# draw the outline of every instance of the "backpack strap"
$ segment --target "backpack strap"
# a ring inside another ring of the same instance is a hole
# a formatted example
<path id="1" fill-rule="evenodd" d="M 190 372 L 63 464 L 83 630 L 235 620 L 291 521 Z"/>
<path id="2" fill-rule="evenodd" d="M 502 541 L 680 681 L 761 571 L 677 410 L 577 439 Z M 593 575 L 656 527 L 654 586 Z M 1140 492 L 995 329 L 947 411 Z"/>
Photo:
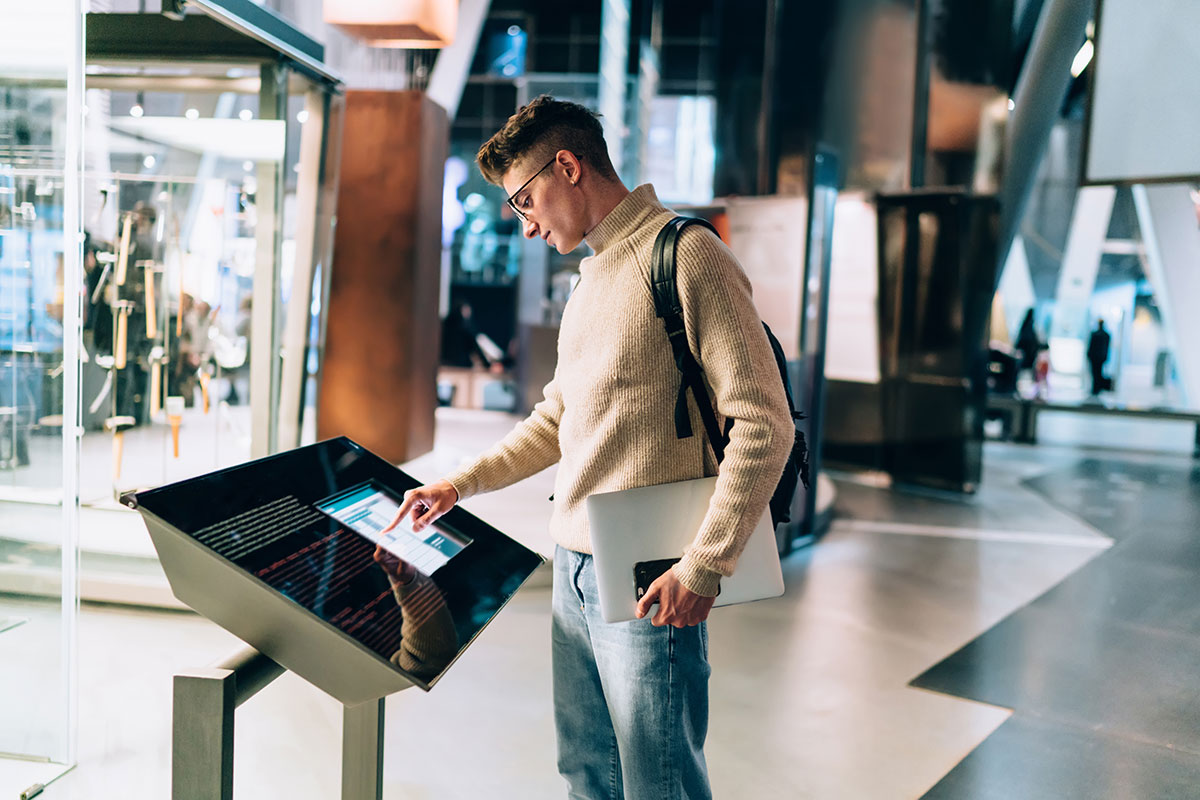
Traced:
<path id="1" fill-rule="evenodd" d="M 726 425 L 726 433 L 722 435 L 704 382 L 702 369 L 692 354 L 688 345 L 682 307 L 677 293 L 675 251 L 680 234 L 685 227 L 695 224 L 704 226 L 719 236 L 713 226 L 704 219 L 677 217 L 667 223 L 657 236 L 652 253 L 651 271 L 651 285 L 656 315 L 663 320 L 676 365 L 682 375 L 676 401 L 675 420 L 677 438 L 687 438 L 693 435 L 687 403 L 687 389 L 691 389 L 702 417 L 709 440 L 718 464 L 722 460 L 730 426 Z"/>

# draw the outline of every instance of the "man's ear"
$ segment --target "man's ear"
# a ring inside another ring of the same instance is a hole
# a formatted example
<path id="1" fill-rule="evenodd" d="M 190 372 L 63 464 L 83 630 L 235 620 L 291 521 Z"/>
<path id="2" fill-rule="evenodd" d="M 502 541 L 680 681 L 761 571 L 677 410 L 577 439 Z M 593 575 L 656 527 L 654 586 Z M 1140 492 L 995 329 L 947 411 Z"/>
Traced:
<path id="1" fill-rule="evenodd" d="M 576 185 L 582 177 L 582 173 L 583 165 L 579 158 L 572 152 L 564 149 L 559 151 L 556 155 L 558 164 L 563 170 L 565 176 L 571 185 Z"/>

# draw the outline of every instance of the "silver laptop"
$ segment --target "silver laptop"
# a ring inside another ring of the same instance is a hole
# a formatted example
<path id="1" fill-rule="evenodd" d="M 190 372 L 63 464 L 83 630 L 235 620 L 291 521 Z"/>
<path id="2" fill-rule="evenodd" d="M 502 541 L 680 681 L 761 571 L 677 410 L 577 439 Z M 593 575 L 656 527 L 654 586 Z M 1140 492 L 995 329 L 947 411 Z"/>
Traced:
<path id="1" fill-rule="evenodd" d="M 591 540 L 603 619 L 610 623 L 635 619 L 638 599 L 635 571 L 650 562 L 679 558 L 694 539 L 707 512 L 717 479 L 713 477 L 592 495 L 586 501 Z M 780 596 L 785 590 L 771 515 L 768 508 L 755 528 L 732 576 L 722 579 L 715 605 L 720 606 Z"/>

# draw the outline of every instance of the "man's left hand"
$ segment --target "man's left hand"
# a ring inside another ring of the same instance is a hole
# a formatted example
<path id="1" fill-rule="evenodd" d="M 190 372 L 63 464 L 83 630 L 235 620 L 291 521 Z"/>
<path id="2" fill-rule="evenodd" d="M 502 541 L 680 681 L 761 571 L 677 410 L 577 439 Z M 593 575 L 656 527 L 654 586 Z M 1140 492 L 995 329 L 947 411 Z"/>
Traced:
<path id="1" fill-rule="evenodd" d="M 653 582 L 639 602 L 637 609 L 637 618 L 644 618 L 649 612 L 656 601 L 660 607 L 650 622 L 655 626 L 671 625 L 677 628 L 683 628 L 695 625 L 705 621 L 716 598 L 698 595 L 685 587 L 676 577 L 673 570 L 669 569 Z"/>

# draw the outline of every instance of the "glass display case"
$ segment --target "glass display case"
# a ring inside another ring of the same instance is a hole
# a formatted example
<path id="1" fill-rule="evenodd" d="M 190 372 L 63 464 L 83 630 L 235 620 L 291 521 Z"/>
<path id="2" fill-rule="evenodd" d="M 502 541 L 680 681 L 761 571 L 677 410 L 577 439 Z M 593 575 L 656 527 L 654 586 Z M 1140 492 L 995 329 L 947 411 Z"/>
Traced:
<path id="1" fill-rule="evenodd" d="M 118 499 L 125 492 L 173 482 L 313 440 L 314 375 L 320 364 L 321 314 L 332 244 L 342 97 L 340 83 L 322 67 L 320 45 L 299 35 L 280 38 L 206 14 L 85 14 L 80 0 L 52 0 L 17 12 L 0 26 L 0 646 L 0 794 L 50 781 L 74 760 L 74 631 L 79 598 L 154 605 L 174 603 L 143 525 Z"/>

